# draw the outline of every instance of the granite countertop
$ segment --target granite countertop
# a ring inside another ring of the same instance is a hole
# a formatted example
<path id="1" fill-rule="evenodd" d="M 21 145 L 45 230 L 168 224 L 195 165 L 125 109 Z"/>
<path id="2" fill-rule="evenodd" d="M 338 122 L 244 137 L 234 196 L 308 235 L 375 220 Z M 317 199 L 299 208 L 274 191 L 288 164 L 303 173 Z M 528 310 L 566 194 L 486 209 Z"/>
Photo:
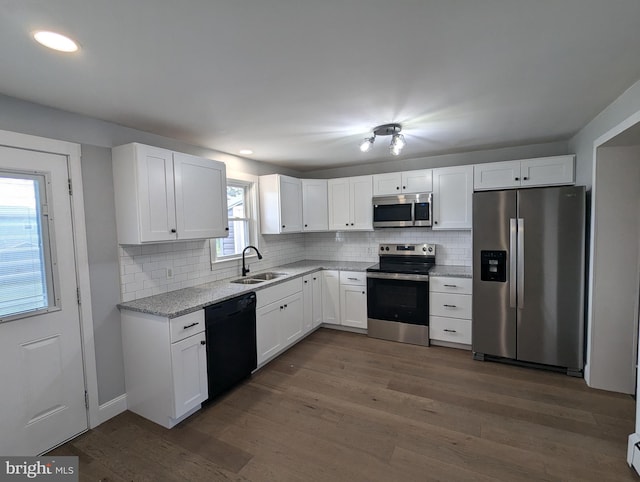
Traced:
<path id="1" fill-rule="evenodd" d="M 364 271 L 375 263 L 369 262 L 305 260 L 260 271 L 250 275 L 259 274 L 266 271 L 286 274 L 275 279 L 252 285 L 236 284 L 229 282 L 240 277 L 234 277 L 152 296 L 119 304 L 118 308 L 122 310 L 128 310 L 146 313 L 169 318 L 181 316 L 205 307 L 249 292 L 258 291 L 307 274 L 324 269 L 329 270 Z"/>
<path id="2" fill-rule="evenodd" d="M 429 276 L 455 277 L 466 278 L 472 278 L 472 266 L 441 265 L 433 265 L 435 266 L 429 270 Z"/>

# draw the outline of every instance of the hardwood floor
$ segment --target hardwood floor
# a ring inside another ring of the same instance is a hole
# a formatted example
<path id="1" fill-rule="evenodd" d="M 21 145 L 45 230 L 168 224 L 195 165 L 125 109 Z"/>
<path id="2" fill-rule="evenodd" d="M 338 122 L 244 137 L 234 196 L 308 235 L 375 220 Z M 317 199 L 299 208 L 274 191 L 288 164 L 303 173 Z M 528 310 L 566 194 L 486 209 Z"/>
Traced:
<path id="1" fill-rule="evenodd" d="M 556 373 L 472 360 L 470 352 L 438 347 L 427 348 L 382 341 L 351 333 L 321 329 L 253 375 L 251 379 L 169 431 L 128 411 L 51 452 L 55 455 L 79 455 L 81 480 L 215 481 L 220 480 L 283 481 L 433 481 L 634 481 L 638 479 L 625 462 L 627 438 L 634 429 L 635 403 L 631 397 L 587 388 L 583 380 Z"/>

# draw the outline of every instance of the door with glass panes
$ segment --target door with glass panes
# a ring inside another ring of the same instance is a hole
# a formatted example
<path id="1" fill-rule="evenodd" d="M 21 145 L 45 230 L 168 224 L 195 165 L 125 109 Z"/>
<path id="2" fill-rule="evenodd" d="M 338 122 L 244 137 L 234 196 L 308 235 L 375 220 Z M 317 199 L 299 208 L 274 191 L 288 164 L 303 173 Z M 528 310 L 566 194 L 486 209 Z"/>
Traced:
<path id="1" fill-rule="evenodd" d="M 0 146 L 0 382 L 2 389 L 0 400 L 0 454 L 7 456 L 38 455 L 87 429 L 87 412 L 85 406 L 85 390 L 72 223 L 71 202 L 68 184 L 68 158 L 62 155 Z"/>

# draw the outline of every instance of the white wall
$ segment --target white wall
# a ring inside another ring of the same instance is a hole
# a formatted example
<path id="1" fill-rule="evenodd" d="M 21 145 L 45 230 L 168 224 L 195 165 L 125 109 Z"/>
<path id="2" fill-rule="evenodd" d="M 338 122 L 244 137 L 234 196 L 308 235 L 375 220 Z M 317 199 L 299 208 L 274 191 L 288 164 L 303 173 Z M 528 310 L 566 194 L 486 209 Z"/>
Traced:
<path id="1" fill-rule="evenodd" d="M 626 393 L 635 393 L 636 344 L 640 256 L 640 145 L 631 147 L 602 147 L 598 149 L 595 174 L 593 199 L 594 205 L 593 215 L 595 226 L 593 243 L 593 280 L 587 352 L 587 376 L 590 386 L 602 389 Z"/>

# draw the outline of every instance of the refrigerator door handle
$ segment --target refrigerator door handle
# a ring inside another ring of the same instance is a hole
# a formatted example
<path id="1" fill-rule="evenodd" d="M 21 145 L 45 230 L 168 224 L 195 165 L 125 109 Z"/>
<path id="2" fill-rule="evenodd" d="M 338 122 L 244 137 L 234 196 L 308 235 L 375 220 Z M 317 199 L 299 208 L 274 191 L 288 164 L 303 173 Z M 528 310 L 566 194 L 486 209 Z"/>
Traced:
<path id="1" fill-rule="evenodd" d="M 510 235 L 509 258 L 509 290 L 510 308 L 516 308 L 516 290 L 517 282 L 516 284 L 517 266 L 516 264 L 517 260 L 516 250 L 517 240 L 517 226 L 515 218 L 510 218 Z"/>
<path id="2" fill-rule="evenodd" d="M 525 299 L 524 296 L 525 288 L 524 290 L 525 266 L 525 248 L 524 243 L 525 227 L 523 218 L 518 218 L 517 223 L 517 298 L 517 302 L 520 309 L 524 308 Z"/>

